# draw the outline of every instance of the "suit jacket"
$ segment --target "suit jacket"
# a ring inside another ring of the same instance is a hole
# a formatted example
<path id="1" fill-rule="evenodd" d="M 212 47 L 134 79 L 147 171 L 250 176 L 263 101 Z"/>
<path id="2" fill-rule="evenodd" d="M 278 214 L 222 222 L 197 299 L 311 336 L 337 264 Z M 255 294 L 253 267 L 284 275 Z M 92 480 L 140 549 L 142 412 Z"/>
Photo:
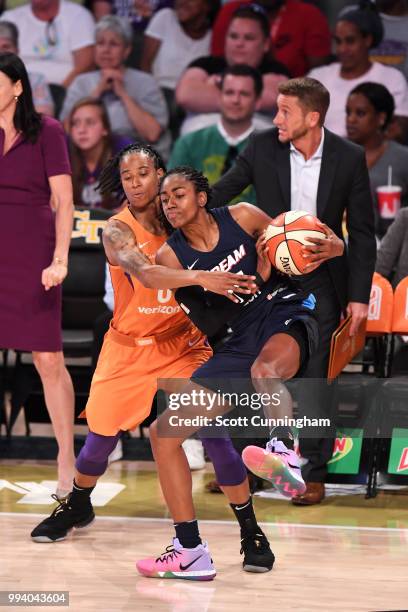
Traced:
<path id="1" fill-rule="evenodd" d="M 329 274 L 342 308 L 350 301 L 368 303 L 376 255 L 376 246 L 374 230 L 374 210 L 370 188 L 368 172 L 363 148 L 337 136 L 325 128 L 325 135 L 317 196 L 317 217 L 326 224 L 343 240 L 342 223 L 344 210 L 347 214 L 348 240 L 348 247 L 342 257 L 331 258 L 327 263 Z M 277 129 L 273 128 L 262 132 L 252 134 L 246 148 L 237 158 L 233 167 L 214 185 L 211 206 L 222 206 L 243 190 L 248 184 L 253 183 L 256 193 L 258 206 L 272 217 L 290 209 L 291 189 L 290 144 L 279 142 Z"/>

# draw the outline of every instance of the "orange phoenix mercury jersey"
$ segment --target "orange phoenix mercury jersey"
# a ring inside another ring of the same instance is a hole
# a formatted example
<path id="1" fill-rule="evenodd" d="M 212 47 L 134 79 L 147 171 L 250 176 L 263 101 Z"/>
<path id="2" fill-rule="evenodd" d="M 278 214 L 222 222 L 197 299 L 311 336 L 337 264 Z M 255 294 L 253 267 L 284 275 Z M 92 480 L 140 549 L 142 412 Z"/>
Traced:
<path id="1" fill-rule="evenodd" d="M 144 337 L 159 334 L 170 328 L 177 326 L 186 321 L 186 316 L 181 309 L 175 299 L 173 293 L 170 289 L 155 289 L 145 288 L 136 277 L 125 272 L 121 267 L 110 265 L 110 270 L 114 294 L 114 311 L 111 326 L 121 333 L 135 337 Z M 154 264 L 156 253 L 166 240 L 166 236 L 157 236 L 147 231 L 134 217 L 128 207 L 112 218 L 122 221 L 131 228 L 135 236 L 139 248 Z"/>
<path id="2" fill-rule="evenodd" d="M 110 329 L 106 335 L 93 378 L 86 408 L 86 416 L 90 431 L 105 436 L 114 436 L 120 430 L 132 430 L 150 414 L 153 399 L 159 386 L 166 387 L 168 379 L 173 393 L 175 379 L 188 379 L 198 367 L 211 357 L 212 352 L 205 337 L 191 322 L 177 304 L 171 291 L 144 288 L 136 278 L 126 273 L 119 266 L 109 266 L 115 295 L 115 307 Z M 128 209 L 113 217 L 128 225 L 133 231 L 140 249 L 154 262 L 156 252 L 167 239 L 163 236 L 156 236 L 148 232 L 138 223 Z"/>

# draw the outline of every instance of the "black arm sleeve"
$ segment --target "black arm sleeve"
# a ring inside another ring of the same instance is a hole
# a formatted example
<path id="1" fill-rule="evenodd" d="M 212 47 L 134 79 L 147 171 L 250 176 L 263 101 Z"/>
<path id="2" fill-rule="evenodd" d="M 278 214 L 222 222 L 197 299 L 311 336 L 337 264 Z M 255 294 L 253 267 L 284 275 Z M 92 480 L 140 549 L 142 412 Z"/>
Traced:
<path id="1" fill-rule="evenodd" d="M 212 194 L 210 203 L 210 207 L 215 207 L 224 206 L 229 203 L 232 199 L 238 195 L 249 185 L 253 182 L 254 154 L 255 147 L 253 138 L 255 134 L 252 134 L 246 147 L 237 157 L 234 163 L 230 169 L 212 188 Z"/>
<path id="2" fill-rule="evenodd" d="M 201 287 L 197 286 L 181 287 L 175 291 L 175 297 L 180 306 L 193 323 L 205 334 L 210 337 L 216 335 L 231 320 L 237 315 L 239 308 L 237 304 L 214 294 L 205 292 Z"/>

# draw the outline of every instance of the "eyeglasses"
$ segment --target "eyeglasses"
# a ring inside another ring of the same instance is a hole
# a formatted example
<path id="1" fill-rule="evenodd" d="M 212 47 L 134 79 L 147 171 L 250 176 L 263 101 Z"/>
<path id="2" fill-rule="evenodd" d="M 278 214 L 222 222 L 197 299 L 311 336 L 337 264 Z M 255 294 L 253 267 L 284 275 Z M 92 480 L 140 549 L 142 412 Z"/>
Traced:
<path id="1" fill-rule="evenodd" d="M 52 47 L 57 45 L 58 39 L 58 35 L 57 30 L 54 19 L 50 19 L 52 20 L 47 21 L 45 32 L 46 40 L 47 44 Z"/>

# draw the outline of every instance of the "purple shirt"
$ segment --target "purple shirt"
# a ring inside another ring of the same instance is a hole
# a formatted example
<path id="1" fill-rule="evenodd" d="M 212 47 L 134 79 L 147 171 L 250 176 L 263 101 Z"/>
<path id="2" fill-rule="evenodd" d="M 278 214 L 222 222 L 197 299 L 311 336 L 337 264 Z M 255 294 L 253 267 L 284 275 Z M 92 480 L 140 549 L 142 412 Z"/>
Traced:
<path id="1" fill-rule="evenodd" d="M 112 13 L 130 20 L 134 29 L 143 32 L 146 28 L 149 22 L 149 18 L 146 19 L 141 17 L 135 10 L 134 5 L 134 0 L 108 0 L 112 6 Z M 152 15 L 162 8 L 173 8 L 174 4 L 174 0 L 150 0 L 150 5 L 152 9 Z"/>

